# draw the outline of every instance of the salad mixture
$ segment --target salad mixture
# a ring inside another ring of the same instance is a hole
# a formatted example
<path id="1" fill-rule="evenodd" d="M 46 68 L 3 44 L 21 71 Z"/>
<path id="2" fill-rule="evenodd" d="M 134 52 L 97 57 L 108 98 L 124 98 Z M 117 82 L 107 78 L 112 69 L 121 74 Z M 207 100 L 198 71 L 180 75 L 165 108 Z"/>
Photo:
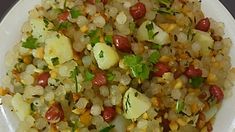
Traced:
<path id="1" fill-rule="evenodd" d="M 6 55 L 6 64 L 9 70 L 4 78 L 0 92 L 2 103 L 16 113 L 20 121 L 17 131 L 34 132 L 38 131 L 89 132 L 162 132 L 176 131 L 183 132 L 212 131 L 213 120 L 229 88 L 231 88 L 235 70 L 231 68 L 229 53 L 231 42 L 230 38 L 223 38 L 224 32 L 224 23 L 217 22 L 210 18 L 205 17 L 201 9 L 201 1 L 195 0 L 42 0 L 41 4 L 36 6 L 33 10 L 29 11 L 29 17 L 22 27 L 22 40 Z"/>

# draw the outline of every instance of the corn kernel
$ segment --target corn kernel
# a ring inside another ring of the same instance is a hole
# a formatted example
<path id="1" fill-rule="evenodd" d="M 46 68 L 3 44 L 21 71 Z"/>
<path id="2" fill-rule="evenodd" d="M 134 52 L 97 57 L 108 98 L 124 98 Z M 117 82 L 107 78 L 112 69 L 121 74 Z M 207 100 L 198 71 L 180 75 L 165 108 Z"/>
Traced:
<path id="1" fill-rule="evenodd" d="M 88 31 L 88 29 L 87 25 L 85 25 L 81 27 L 80 30 L 80 31 L 84 33 Z"/>
<path id="2" fill-rule="evenodd" d="M 72 112 L 78 115 L 82 114 L 87 110 L 85 109 L 81 109 L 77 108 L 73 110 L 72 111 Z"/>
<path id="3" fill-rule="evenodd" d="M 42 59 L 43 59 L 44 55 L 44 49 L 45 48 L 41 47 L 36 49 L 36 53 L 35 57 Z"/>
<path id="4" fill-rule="evenodd" d="M 133 130 L 135 126 L 135 124 L 133 123 L 131 124 L 127 127 L 127 132 L 129 132 Z"/>
<path id="5" fill-rule="evenodd" d="M 185 126 L 187 123 L 183 120 L 185 119 L 179 118 L 178 117 L 177 122 L 180 126 Z"/>
<path id="6" fill-rule="evenodd" d="M 86 126 L 89 126 L 91 124 L 92 116 L 90 115 L 90 111 L 87 111 L 81 115 L 80 118 L 80 122 Z"/>
<path id="7" fill-rule="evenodd" d="M 176 84 L 174 86 L 175 89 L 179 89 L 182 88 L 183 84 L 182 80 L 180 79 L 176 79 Z"/>
<path id="8" fill-rule="evenodd" d="M 171 121 L 169 125 L 169 126 L 172 131 L 176 131 L 178 129 L 178 125 L 175 121 Z"/>
<path id="9" fill-rule="evenodd" d="M 171 58 L 168 56 L 161 56 L 159 60 L 161 62 L 165 63 L 169 62 Z"/>
<path id="10" fill-rule="evenodd" d="M 118 114 L 122 114 L 122 109 L 118 106 L 116 106 L 115 109 Z"/>
<path id="11" fill-rule="evenodd" d="M 158 97 L 152 97 L 151 100 L 152 105 L 156 107 L 160 106 L 159 105 L 159 102 L 157 98 Z"/>
<path id="12" fill-rule="evenodd" d="M 23 62 L 26 64 L 31 64 L 33 59 L 31 55 L 25 55 L 27 56 L 23 56 Z"/>
<path id="13" fill-rule="evenodd" d="M 164 30 L 169 33 L 170 32 L 175 29 L 176 25 L 176 24 L 165 23 L 163 24 L 158 25 Z"/>
<path id="14" fill-rule="evenodd" d="M 215 74 L 211 73 L 209 73 L 207 78 L 207 82 L 210 84 L 212 84 L 217 81 L 217 78 Z"/>
<path id="15" fill-rule="evenodd" d="M 199 110 L 198 105 L 195 103 L 194 102 L 191 106 L 191 109 L 192 113 L 197 113 Z"/>
<path id="16" fill-rule="evenodd" d="M 149 118 L 147 113 L 146 112 L 142 115 L 143 119 L 147 120 Z"/>
<path id="17" fill-rule="evenodd" d="M 4 88 L 0 88 L 0 96 L 3 96 L 7 94 L 8 92 L 8 90 Z"/>
<path id="18" fill-rule="evenodd" d="M 200 132 L 208 132 L 207 129 L 206 125 L 205 127 L 202 128 Z"/>
<path id="19" fill-rule="evenodd" d="M 57 72 L 53 70 L 51 71 L 50 72 L 50 77 L 52 78 L 56 78 L 57 76 Z"/>

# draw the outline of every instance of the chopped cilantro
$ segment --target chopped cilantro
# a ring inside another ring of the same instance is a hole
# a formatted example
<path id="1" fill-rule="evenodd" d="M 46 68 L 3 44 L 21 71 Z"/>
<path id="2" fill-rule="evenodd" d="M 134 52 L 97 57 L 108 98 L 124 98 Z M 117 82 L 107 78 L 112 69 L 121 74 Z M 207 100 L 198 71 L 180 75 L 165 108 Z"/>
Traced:
<path id="1" fill-rule="evenodd" d="M 104 53 L 102 49 L 99 54 L 99 58 L 103 58 L 104 57 Z"/>
<path id="2" fill-rule="evenodd" d="M 128 66 L 130 69 L 133 76 L 139 78 L 143 79 L 147 79 L 149 77 L 150 69 L 148 65 L 142 62 L 142 57 L 133 55 L 126 55 L 128 56 L 124 56 L 124 64 Z"/>
<path id="3" fill-rule="evenodd" d="M 171 5 L 172 1 L 173 0 L 157 0 L 159 3 L 164 5 L 168 7 Z"/>
<path id="4" fill-rule="evenodd" d="M 32 112 L 36 111 L 36 106 L 32 103 L 31 102 L 30 107 Z"/>
<path id="5" fill-rule="evenodd" d="M 113 81 L 115 77 L 115 75 L 111 73 L 108 73 L 107 76 L 107 80 L 109 81 Z"/>
<path id="6" fill-rule="evenodd" d="M 67 29 L 73 25 L 69 22 L 67 21 L 60 23 L 56 29 L 58 30 L 62 30 Z"/>
<path id="7" fill-rule="evenodd" d="M 126 108 L 125 112 L 129 111 L 127 110 L 131 107 L 130 100 L 130 96 L 129 98 L 130 95 L 128 93 L 127 98 L 125 104 Z"/>
<path id="8" fill-rule="evenodd" d="M 153 29 L 154 31 L 154 26 L 152 22 L 151 23 L 146 25 L 146 28 L 148 32 L 148 35 L 149 39 L 154 39 L 154 37 L 160 32 L 156 32 L 154 33 Z"/>
<path id="9" fill-rule="evenodd" d="M 107 35 L 106 34 L 105 39 L 106 44 L 112 46 L 112 36 L 111 35 Z"/>
<path id="10" fill-rule="evenodd" d="M 29 36 L 26 40 L 26 41 L 22 43 L 22 47 L 31 49 L 35 49 L 40 46 L 39 45 L 37 42 L 37 38 L 32 37 L 34 36 Z"/>
<path id="11" fill-rule="evenodd" d="M 115 125 L 111 125 L 109 126 L 104 128 L 99 131 L 100 132 L 111 132 L 109 131 L 115 127 Z"/>
<path id="12" fill-rule="evenodd" d="M 59 64 L 59 58 L 57 57 L 55 57 L 51 59 L 51 61 L 54 67 L 55 66 Z"/>
<path id="13" fill-rule="evenodd" d="M 92 46 L 92 47 L 97 43 L 99 42 L 99 37 L 100 39 L 99 34 L 99 30 L 97 29 L 95 30 L 93 30 L 89 31 L 88 35 L 90 38 L 90 42 Z"/>
<path id="14" fill-rule="evenodd" d="M 202 77 L 192 77 L 189 81 L 190 84 L 195 88 L 199 87 L 204 81 L 204 78 Z"/>
<path id="15" fill-rule="evenodd" d="M 45 25 L 48 29 L 49 21 L 46 17 L 45 18 L 44 16 L 43 20 L 45 24 Z"/>
<path id="16" fill-rule="evenodd" d="M 158 12 L 156 13 L 162 14 L 166 14 L 173 15 L 178 12 L 172 9 L 167 7 L 165 8 L 166 7 L 162 7 L 158 9 L 153 9 L 156 11 Z"/>
<path id="17" fill-rule="evenodd" d="M 184 102 L 180 100 L 178 100 L 176 104 L 176 113 L 180 113 L 184 108 Z"/>
<path id="18" fill-rule="evenodd" d="M 152 44 L 151 47 L 153 49 L 157 49 L 158 50 L 162 48 L 162 45 L 156 44 Z"/>
<path id="19" fill-rule="evenodd" d="M 70 10 L 71 17 L 74 19 L 79 18 L 77 17 L 81 15 L 81 12 L 77 9 L 74 7 Z"/>
<path id="20" fill-rule="evenodd" d="M 76 66 L 73 71 L 70 72 L 70 78 L 74 79 L 75 82 L 76 92 L 78 92 L 78 87 L 77 76 L 79 72 L 78 67 Z"/>
<path id="21" fill-rule="evenodd" d="M 93 79 L 95 75 L 88 70 L 86 70 L 85 73 L 85 81 L 89 81 L 93 80 Z"/>
<path id="22" fill-rule="evenodd" d="M 160 52 L 158 51 L 153 51 L 155 52 L 151 53 L 148 59 L 150 62 L 154 64 L 159 60 L 160 56 Z"/>

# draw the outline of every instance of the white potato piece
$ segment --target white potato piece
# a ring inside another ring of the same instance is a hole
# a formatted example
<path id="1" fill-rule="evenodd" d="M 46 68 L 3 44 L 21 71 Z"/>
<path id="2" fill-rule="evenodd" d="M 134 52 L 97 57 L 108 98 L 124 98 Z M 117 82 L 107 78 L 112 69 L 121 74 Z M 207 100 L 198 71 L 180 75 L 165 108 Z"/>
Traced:
<path id="1" fill-rule="evenodd" d="M 126 119 L 130 119 L 134 120 L 138 118 L 139 117 L 151 107 L 151 104 L 149 98 L 147 97 L 143 94 L 139 92 L 135 89 L 131 88 L 129 88 L 126 92 L 123 99 L 124 115 L 124 116 Z"/>
<path id="2" fill-rule="evenodd" d="M 33 37 L 38 39 L 38 42 L 42 43 L 45 42 L 45 39 L 48 38 L 49 35 L 51 31 L 48 31 L 54 27 L 54 26 L 51 22 L 47 21 L 46 23 L 43 19 L 44 18 L 32 18 L 34 19 L 30 19 L 30 25 L 32 29 L 32 35 Z"/>
<path id="3" fill-rule="evenodd" d="M 47 63 L 48 63 L 49 67 L 49 68 L 54 66 L 57 65 L 62 64 L 68 61 L 73 59 L 73 53 L 71 44 L 70 40 L 66 36 L 59 34 L 58 34 L 54 36 L 45 40 L 44 58 Z M 55 62 L 56 61 L 58 62 Z"/>
<path id="4" fill-rule="evenodd" d="M 118 63 L 119 59 L 119 57 L 115 49 L 111 47 L 104 43 L 97 43 L 93 48 L 93 53 L 96 60 L 99 68 L 103 70 L 109 69 L 111 67 Z"/>
<path id="5" fill-rule="evenodd" d="M 170 38 L 168 33 L 164 31 L 153 22 L 148 20 L 144 22 L 143 22 L 137 31 L 137 39 L 140 41 L 147 41 L 162 45 L 168 44 L 170 42 Z M 150 36 L 149 35 L 150 30 L 147 29 L 147 25 L 150 25 L 151 23 L 152 27 L 151 32 L 156 35 Z"/>
<path id="6" fill-rule="evenodd" d="M 22 122 L 24 120 L 26 116 L 30 115 L 30 110 L 31 112 L 30 108 L 30 104 L 26 103 L 23 99 L 22 95 L 18 93 L 16 93 L 13 97 L 11 102 L 14 109 L 17 115 Z"/>

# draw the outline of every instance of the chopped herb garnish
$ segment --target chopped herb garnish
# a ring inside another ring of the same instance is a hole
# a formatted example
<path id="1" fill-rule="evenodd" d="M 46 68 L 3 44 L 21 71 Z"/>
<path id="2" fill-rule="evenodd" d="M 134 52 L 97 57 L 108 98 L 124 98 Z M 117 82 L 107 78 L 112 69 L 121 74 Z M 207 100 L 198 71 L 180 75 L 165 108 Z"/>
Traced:
<path id="1" fill-rule="evenodd" d="M 77 8 L 73 7 L 70 11 L 71 17 L 74 19 L 79 18 L 77 17 L 81 15 L 81 13 Z"/>
<path id="2" fill-rule="evenodd" d="M 154 26 L 152 22 L 151 23 L 146 25 L 146 28 L 148 32 L 148 35 L 149 39 L 154 39 L 154 37 L 160 32 L 156 32 L 154 33 L 153 29 L 154 31 Z"/>
<path id="3" fill-rule="evenodd" d="M 32 37 L 34 36 L 29 36 L 26 40 L 26 41 L 22 43 L 22 47 L 31 49 L 35 49 L 39 47 L 39 43 L 37 43 L 37 38 Z"/>
<path id="4" fill-rule="evenodd" d="M 107 76 L 107 80 L 109 81 L 113 81 L 115 77 L 115 75 L 111 73 L 108 73 Z"/>
<path id="5" fill-rule="evenodd" d="M 155 64 L 159 59 L 160 57 L 160 52 L 159 51 L 155 51 L 151 53 L 148 59 L 151 63 Z"/>
<path id="6" fill-rule="evenodd" d="M 44 16 L 43 20 L 45 24 L 45 25 L 48 29 L 49 21 L 46 17 L 45 18 Z"/>
<path id="7" fill-rule="evenodd" d="M 171 5 L 172 1 L 173 0 L 157 0 L 159 3 L 164 5 L 168 7 Z"/>
<path id="8" fill-rule="evenodd" d="M 142 62 L 142 57 L 133 55 L 127 55 L 129 56 L 124 56 L 124 64 L 128 66 L 130 69 L 133 76 L 144 80 L 145 78 L 146 80 L 149 76 L 150 71 L 150 67 L 146 64 Z"/>
<path id="9" fill-rule="evenodd" d="M 32 112 L 36 111 L 36 106 L 32 103 L 31 102 L 30 107 Z"/>
<path id="10" fill-rule="evenodd" d="M 78 87 L 77 76 L 79 72 L 78 67 L 76 66 L 73 71 L 70 72 L 70 78 L 74 79 L 75 82 L 76 92 L 78 92 Z"/>
<path id="11" fill-rule="evenodd" d="M 67 29 L 73 25 L 69 22 L 67 21 L 60 23 L 56 29 L 58 30 L 62 30 Z"/>
<path id="12" fill-rule="evenodd" d="M 54 67 L 55 66 L 59 64 L 59 58 L 57 57 L 55 57 L 51 59 L 51 61 Z"/>
<path id="13" fill-rule="evenodd" d="M 179 13 L 178 12 L 170 8 L 166 7 L 162 7 L 158 9 L 153 9 L 158 12 L 157 13 L 161 14 L 165 14 L 174 15 L 175 13 Z"/>
<path id="14" fill-rule="evenodd" d="M 93 30 L 89 31 L 88 35 L 90 38 L 90 42 L 92 46 L 92 47 L 97 43 L 99 42 L 99 37 L 100 39 L 99 34 L 99 30 L 97 29 L 95 30 Z"/>
<path id="15" fill-rule="evenodd" d="M 176 113 L 180 113 L 184 108 L 184 102 L 180 100 L 178 100 L 176 104 Z"/>
<path id="16" fill-rule="evenodd" d="M 109 131 L 115 127 L 115 125 L 111 125 L 109 126 L 104 128 L 99 131 L 100 132 L 111 132 Z"/>
<path id="17" fill-rule="evenodd" d="M 162 48 L 162 45 L 156 44 L 152 44 L 151 47 L 153 49 L 157 49 L 158 50 Z"/>
<path id="18" fill-rule="evenodd" d="M 85 73 L 85 81 L 89 81 L 93 80 L 93 79 L 95 75 L 88 70 L 86 70 Z"/>
<path id="19" fill-rule="evenodd" d="M 111 35 L 107 35 L 106 34 L 105 39 L 106 44 L 112 46 L 112 36 Z"/>
<path id="20" fill-rule="evenodd" d="M 204 78 L 202 77 L 192 77 L 189 81 L 190 84 L 195 88 L 199 87 L 204 81 Z"/>
<path id="21" fill-rule="evenodd" d="M 127 112 L 130 107 L 131 107 L 129 93 L 127 96 L 127 99 L 125 103 L 126 108 L 125 112 Z"/>
<path id="22" fill-rule="evenodd" d="M 99 54 L 99 58 L 103 58 L 104 57 L 104 53 L 102 49 Z"/>

